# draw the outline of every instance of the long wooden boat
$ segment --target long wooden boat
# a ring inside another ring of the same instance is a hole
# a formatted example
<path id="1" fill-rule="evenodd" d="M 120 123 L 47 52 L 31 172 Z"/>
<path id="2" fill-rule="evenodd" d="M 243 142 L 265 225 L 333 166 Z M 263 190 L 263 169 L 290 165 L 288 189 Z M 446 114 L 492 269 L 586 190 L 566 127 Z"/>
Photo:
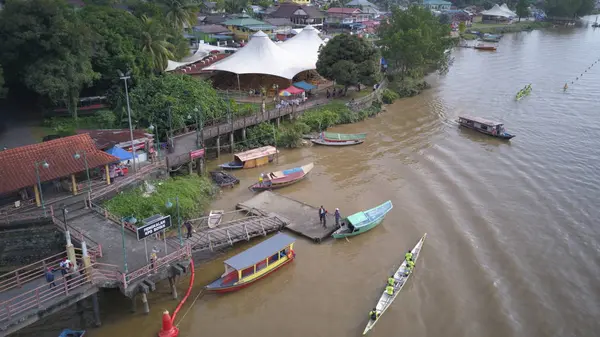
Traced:
<path id="1" fill-rule="evenodd" d="M 213 181 L 220 187 L 232 187 L 240 182 L 236 177 L 226 172 L 222 171 L 211 171 L 210 174 Z"/>
<path id="2" fill-rule="evenodd" d="M 518 101 L 524 97 L 529 95 L 531 93 L 532 89 L 531 85 L 526 85 L 525 87 L 518 92 L 515 98 Z"/>
<path id="3" fill-rule="evenodd" d="M 482 44 L 478 44 L 473 47 L 476 49 L 486 51 L 496 51 L 497 49 L 497 47 L 495 46 L 486 45 Z"/>
<path id="4" fill-rule="evenodd" d="M 458 118 L 459 125 L 494 137 L 502 139 L 509 140 L 516 136 L 505 131 L 503 123 L 496 122 L 477 117 L 463 115 Z"/>
<path id="5" fill-rule="evenodd" d="M 86 331 L 84 330 L 79 331 L 68 329 L 64 329 L 59 335 L 58 337 L 82 337 L 85 335 Z"/>
<path id="6" fill-rule="evenodd" d="M 364 141 L 364 139 L 351 140 L 345 141 L 337 141 L 333 142 L 318 138 L 319 139 L 311 139 L 311 142 L 315 144 L 327 146 L 345 146 L 362 144 Z"/>
<path id="7" fill-rule="evenodd" d="M 386 291 L 384 290 L 375 308 L 375 309 L 378 314 L 377 320 L 370 319 L 363 332 L 365 336 L 376 324 L 395 299 L 412 274 L 407 269 L 406 260 L 404 260 L 393 276 L 395 280 L 394 290 L 393 295 L 388 295 Z M 419 256 L 422 250 L 423 245 L 427 235 L 426 232 L 411 251 L 413 255 L 413 261 L 416 263 Z"/>
<path id="8" fill-rule="evenodd" d="M 341 227 L 334 232 L 332 236 L 337 239 L 361 234 L 373 228 L 381 223 L 387 214 L 393 207 L 392 201 L 388 200 L 382 204 L 369 210 L 359 212 L 349 216 L 345 219 L 343 219 Z"/>
<path id="9" fill-rule="evenodd" d="M 297 182 L 305 178 L 308 174 L 314 167 L 314 163 L 310 163 L 305 165 L 298 167 L 280 171 L 267 173 L 263 173 L 263 182 L 257 182 L 248 188 L 252 191 L 260 191 L 276 189 L 288 186 Z"/>
<path id="10" fill-rule="evenodd" d="M 295 239 L 283 233 L 280 233 L 258 244 L 243 252 L 224 261 L 225 271 L 221 277 L 205 287 L 207 291 L 222 293 L 233 292 L 248 286 L 257 281 L 269 275 L 295 259 L 295 252 L 293 249 Z"/>
<path id="11" fill-rule="evenodd" d="M 342 142 L 356 140 L 363 140 L 365 139 L 367 134 L 366 133 L 354 134 L 345 134 L 339 133 L 325 132 L 321 132 L 320 137 L 322 139 L 326 141 L 335 142 Z"/>
<path id="12" fill-rule="evenodd" d="M 235 169 L 252 168 L 268 164 L 274 160 L 274 156 L 279 152 L 275 147 L 271 146 L 262 147 L 243 152 L 238 153 L 234 155 L 234 161 L 219 165 L 222 169 Z"/>
<path id="13" fill-rule="evenodd" d="M 214 228 L 218 226 L 221 223 L 223 215 L 225 212 L 222 210 L 211 210 L 208 217 L 208 220 L 207 220 L 209 228 Z"/>

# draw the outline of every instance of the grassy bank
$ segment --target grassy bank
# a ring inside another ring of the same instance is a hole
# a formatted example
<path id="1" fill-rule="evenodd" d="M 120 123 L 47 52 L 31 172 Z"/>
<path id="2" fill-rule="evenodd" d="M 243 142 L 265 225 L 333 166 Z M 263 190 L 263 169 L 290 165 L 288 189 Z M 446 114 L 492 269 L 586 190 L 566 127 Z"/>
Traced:
<path id="1" fill-rule="evenodd" d="M 460 35 L 461 38 L 465 40 L 474 40 L 478 38 L 478 36 L 474 34 L 468 33 L 464 33 Z"/>
<path id="2" fill-rule="evenodd" d="M 512 24 L 495 24 L 473 23 L 471 27 L 470 26 L 470 31 L 477 31 L 483 33 L 497 34 L 501 33 L 518 32 L 544 28 L 550 27 L 553 25 L 549 22 L 527 21 L 523 21 L 519 22 L 516 22 Z"/>
<path id="3" fill-rule="evenodd" d="M 213 185 L 209 179 L 192 174 L 193 175 L 172 178 L 165 180 L 155 181 L 149 182 L 155 187 L 155 191 L 148 196 L 144 195 L 144 191 L 139 187 L 128 191 L 122 192 L 113 198 L 105 202 L 105 206 L 110 212 L 119 216 L 135 216 L 138 220 L 137 225 L 141 225 L 141 220 L 156 214 L 171 215 L 175 220 L 176 216 L 176 197 L 179 198 L 180 213 L 183 219 L 191 218 L 200 216 L 209 205 L 213 195 Z M 172 204 L 172 207 L 168 209 L 166 205 L 169 200 Z"/>
<path id="4" fill-rule="evenodd" d="M 388 78 L 389 84 L 388 86 L 389 90 L 398 95 L 398 98 L 411 97 L 415 96 L 421 93 L 425 89 L 429 88 L 429 84 L 425 81 L 423 77 L 418 78 L 414 78 L 409 76 L 405 76 L 404 78 L 400 78 L 400 76 L 395 76 L 389 75 Z M 383 94 L 386 96 L 386 93 Z"/>

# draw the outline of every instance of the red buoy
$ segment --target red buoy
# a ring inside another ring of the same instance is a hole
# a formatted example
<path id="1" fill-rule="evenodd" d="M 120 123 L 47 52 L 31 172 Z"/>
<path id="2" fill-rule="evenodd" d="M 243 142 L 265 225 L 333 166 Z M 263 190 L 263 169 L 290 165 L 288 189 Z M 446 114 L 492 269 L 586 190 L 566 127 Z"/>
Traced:
<path id="1" fill-rule="evenodd" d="M 179 335 L 179 331 L 177 327 L 173 326 L 173 323 L 168 311 L 165 310 L 163 313 L 162 320 L 162 328 L 160 332 L 158 334 L 159 337 L 176 337 Z"/>

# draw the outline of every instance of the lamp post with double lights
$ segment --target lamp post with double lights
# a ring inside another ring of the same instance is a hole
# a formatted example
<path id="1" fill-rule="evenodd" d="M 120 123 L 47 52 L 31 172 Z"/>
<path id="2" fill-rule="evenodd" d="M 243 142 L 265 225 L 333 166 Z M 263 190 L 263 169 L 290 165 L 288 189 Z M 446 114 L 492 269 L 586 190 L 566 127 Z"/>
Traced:
<path id="1" fill-rule="evenodd" d="M 180 214 L 179 199 L 177 195 L 176 198 L 176 208 L 178 227 L 178 232 L 180 244 L 180 247 L 183 247 L 183 240 L 181 230 L 181 221 Z M 167 209 L 169 209 L 173 207 L 173 203 L 172 203 L 169 198 L 165 205 Z"/>
<path id="2" fill-rule="evenodd" d="M 46 214 L 46 210 L 43 195 L 42 189 L 41 180 L 39 172 L 39 166 L 41 166 L 46 169 L 48 169 L 49 165 L 47 161 L 43 160 L 44 161 L 36 162 L 34 163 L 37 181 L 40 199 L 44 214 L 45 216 Z"/>
<path id="3" fill-rule="evenodd" d="M 89 192 L 91 192 L 91 182 L 90 178 L 89 169 L 87 158 L 87 152 L 84 150 L 80 151 L 78 151 L 73 155 L 74 159 L 78 160 L 82 157 L 80 153 L 84 154 L 83 155 L 85 166 Z"/>

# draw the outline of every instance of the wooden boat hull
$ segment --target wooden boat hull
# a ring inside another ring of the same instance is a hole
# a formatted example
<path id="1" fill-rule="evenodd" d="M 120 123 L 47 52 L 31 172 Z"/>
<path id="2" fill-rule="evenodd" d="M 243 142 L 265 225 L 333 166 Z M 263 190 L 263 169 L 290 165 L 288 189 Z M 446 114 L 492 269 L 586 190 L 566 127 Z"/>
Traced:
<path id="1" fill-rule="evenodd" d="M 343 134 L 337 133 L 323 132 L 320 134 L 320 138 L 326 141 L 331 142 L 341 142 L 359 140 L 363 140 L 365 139 L 367 134 L 366 133 L 354 134 Z"/>
<path id="2" fill-rule="evenodd" d="M 255 192 L 278 189 L 286 187 L 301 181 L 306 178 L 306 174 L 300 178 L 295 180 L 283 183 L 275 184 L 273 184 L 269 186 L 262 186 L 258 183 L 256 183 L 249 187 L 250 190 L 254 192 Z"/>
<path id="3" fill-rule="evenodd" d="M 218 165 L 220 168 L 225 169 L 231 170 L 238 169 L 243 169 L 244 167 L 243 162 L 242 164 L 233 162 L 229 162 L 231 163 L 226 163 Z"/>
<path id="4" fill-rule="evenodd" d="M 497 48 L 496 47 L 488 46 L 475 46 L 474 49 L 475 49 L 483 51 L 496 51 Z"/>
<path id="5" fill-rule="evenodd" d="M 349 233 L 337 233 L 337 231 L 332 234 L 332 237 L 336 239 L 355 236 L 366 232 L 372 229 L 380 224 L 384 220 L 385 216 L 380 219 L 367 226 L 363 227 L 358 231 L 353 232 Z"/>
<path id="6" fill-rule="evenodd" d="M 260 280 L 265 278 L 281 268 L 286 265 L 295 260 L 295 256 L 292 256 L 292 258 L 288 258 L 287 260 L 271 270 L 257 278 L 251 280 L 247 282 L 235 284 L 230 286 L 216 287 L 209 288 L 209 286 L 206 286 L 205 289 L 210 292 L 219 293 L 227 293 L 236 291 L 247 287 Z"/>
<path id="7" fill-rule="evenodd" d="M 69 329 L 64 329 L 59 335 L 58 337 L 82 337 L 84 336 L 86 332 L 85 330 L 79 331 L 77 331 Z"/>
<path id="8" fill-rule="evenodd" d="M 379 317 L 375 320 L 369 320 L 362 334 L 366 335 L 375 325 L 381 318 L 385 312 L 391 305 L 414 271 L 414 270 L 406 276 L 404 276 L 406 266 L 406 262 L 404 259 L 400 266 L 396 271 L 393 276 L 396 281 L 394 288 L 393 296 L 388 295 L 384 290 L 375 308 L 378 313 L 379 311 Z M 414 263 L 416 263 L 421 254 L 424 243 L 428 233 L 425 233 L 412 250 Z"/>
<path id="9" fill-rule="evenodd" d="M 464 127 L 473 130 L 474 130 L 480 133 L 485 134 L 489 136 L 505 140 L 509 140 L 515 137 L 517 135 L 509 134 L 511 133 L 497 134 L 493 134 L 490 132 L 488 132 L 472 126 L 460 123 L 458 124 L 462 127 Z"/>
<path id="10" fill-rule="evenodd" d="M 223 214 L 224 214 L 224 211 L 220 210 L 216 211 L 215 210 L 211 210 L 209 214 L 208 220 L 208 224 L 209 228 L 213 228 L 218 226 L 221 223 Z"/>
<path id="11" fill-rule="evenodd" d="M 280 171 L 274 172 L 270 172 L 277 177 L 270 180 L 272 184 L 262 184 L 258 182 L 248 188 L 252 191 L 262 191 L 282 188 L 296 183 L 302 180 L 311 172 L 314 167 L 314 163 L 310 163 L 302 166 Z"/>
<path id="12" fill-rule="evenodd" d="M 311 142 L 315 144 L 326 146 L 348 146 L 361 144 L 365 141 L 362 139 L 358 140 L 344 141 L 340 141 L 332 142 L 321 139 L 311 139 Z"/>

